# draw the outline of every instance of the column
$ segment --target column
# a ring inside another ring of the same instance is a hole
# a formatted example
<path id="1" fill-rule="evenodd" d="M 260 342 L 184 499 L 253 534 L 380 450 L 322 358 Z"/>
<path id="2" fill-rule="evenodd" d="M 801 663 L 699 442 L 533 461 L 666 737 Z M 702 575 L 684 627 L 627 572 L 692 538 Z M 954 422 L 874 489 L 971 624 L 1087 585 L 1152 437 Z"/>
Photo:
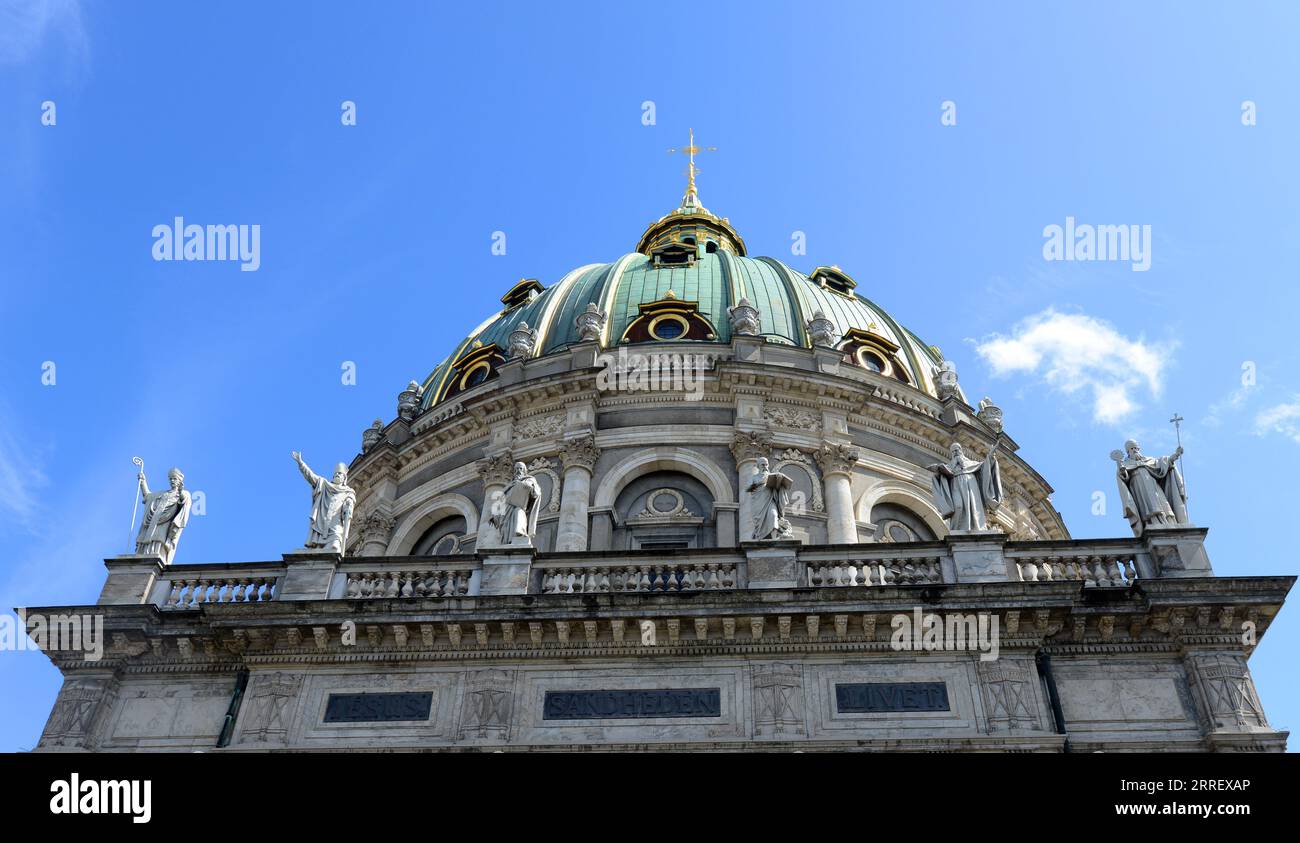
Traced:
<path id="1" fill-rule="evenodd" d="M 828 542 L 832 544 L 857 543 L 856 517 L 853 508 L 851 481 L 852 471 L 858 457 L 858 449 L 850 445 L 824 443 L 817 455 L 817 462 L 822 470 L 828 519 Z"/>
<path id="2" fill-rule="evenodd" d="M 367 490 L 365 510 L 354 516 L 351 530 L 358 540 L 353 544 L 350 553 L 357 556 L 380 556 L 387 555 L 394 525 L 393 508 L 397 496 L 398 482 L 398 470 L 396 455 L 387 449 L 362 465 L 352 478 L 354 488 Z"/>
<path id="3" fill-rule="evenodd" d="M 601 451 L 595 446 L 594 436 L 588 435 L 567 441 L 560 455 L 564 469 L 559 521 L 555 548 L 556 552 L 588 551 L 588 512 L 592 474 Z"/>
<path id="4" fill-rule="evenodd" d="M 737 466 L 738 480 L 737 488 L 739 505 L 737 531 L 737 542 L 753 541 L 753 516 L 748 495 L 745 490 L 755 470 L 755 461 L 760 457 L 770 457 L 772 449 L 771 434 L 761 431 L 747 433 L 739 432 L 734 435 L 731 450 Z"/>
<path id="5" fill-rule="evenodd" d="M 494 508 L 512 475 L 513 463 L 512 456 L 507 452 L 480 459 L 476 464 L 484 489 L 484 496 L 480 511 L 476 547 L 476 551 L 500 546 L 499 538 L 490 521 Z"/>

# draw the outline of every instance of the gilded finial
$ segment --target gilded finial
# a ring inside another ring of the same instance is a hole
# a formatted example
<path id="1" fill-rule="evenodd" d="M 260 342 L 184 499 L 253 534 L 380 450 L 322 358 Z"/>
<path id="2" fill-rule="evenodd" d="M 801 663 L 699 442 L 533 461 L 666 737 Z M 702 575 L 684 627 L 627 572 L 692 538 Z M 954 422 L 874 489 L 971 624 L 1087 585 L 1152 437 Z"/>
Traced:
<path id="1" fill-rule="evenodd" d="M 682 204 L 682 208 L 698 208 L 703 210 L 703 206 L 700 204 L 696 186 L 695 177 L 699 171 L 694 162 L 694 158 L 697 153 L 708 151 L 716 151 L 718 147 L 701 147 L 694 144 L 693 128 L 688 130 L 688 145 L 681 148 L 673 148 L 668 151 L 672 153 L 682 153 L 688 155 L 688 183 Z"/>

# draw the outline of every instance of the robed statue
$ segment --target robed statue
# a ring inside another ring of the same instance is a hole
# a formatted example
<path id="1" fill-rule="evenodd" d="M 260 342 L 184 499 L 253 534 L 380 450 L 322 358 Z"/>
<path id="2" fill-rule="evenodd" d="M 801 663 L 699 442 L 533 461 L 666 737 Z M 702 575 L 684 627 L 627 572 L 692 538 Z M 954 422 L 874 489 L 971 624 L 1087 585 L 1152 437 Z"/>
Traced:
<path id="1" fill-rule="evenodd" d="M 999 506 L 1004 499 L 999 466 L 995 455 L 998 447 L 997 441 L 983 461 L 966 458 L 960 444 L 954 441 L 949 450 L 949 462 L 933 464 L 928 467 L 933 474 L 932 489 L 935 505 L 952 531 L 988 531 L 987 510 Z"/>
<path id="2" fill-rule="evenodd" d="M 760 541 L 793 538 L 790 522 L 786 519 L 786 508 L 788 504 L 788 491 L 792 484 L 791 478 L 783 473 L 770 471 L 768 458 L 757 458 L 755 471 L 746 487 L 753 524 L 753 538 Z"/>
<path id="3" fill-rule="evenodd" d="M 1146 529 L 1190 524 L 1186 507 L 1186 491 L 1175 461 L 1184 453 L 1180 445 L 1171 456 L 1155 458 L 1143 456 L 1137 441 L 1129 440 L 1125 443 L 1125 452 L 1113 451 L 1110 456 L 1116 461 L 1118 488 L 1124 514 L 1136 536 L 1141 536 Z"/>
<path id="4" fill-rule="evenodd" d="M 312 503 L 309 532 L 305 548 L 341 554 L 345 553 L 350 525 L 356 501 L 355 491 L 347 484 L 347 466 L 342 463 L 338 463 L 331 482 L 313 472 L 303 460 L 298 451 L 291 453 L 303 476 L 312 487 Z"/>
<path id="5" fill-rule="evenodd" d="M 496 537 L 501 546 L 532 546 L 532 540 L 536 532 L 542 494 L 540 486 L 535 478 L 528 474 L 524 462 L 515 462 L 513 468 L 513 478 L 503 492 L 496 511 L 489 520 L 496 533 Z"/>
<path id="6" fill-rule="evenodd" d="M 191 495 L 183 486 L 184 474 L 174 466 L 168 473 L 169 487 L 162 491 L 151 493 L 142 467 L 138 475 L 138 488 L 143 497 L 144 512 L 136 542 L 136 553 L 157 556 L 163 559 L 164 564 L 171 564 L 180 536 L 188 522 L 191 508 Z"/>

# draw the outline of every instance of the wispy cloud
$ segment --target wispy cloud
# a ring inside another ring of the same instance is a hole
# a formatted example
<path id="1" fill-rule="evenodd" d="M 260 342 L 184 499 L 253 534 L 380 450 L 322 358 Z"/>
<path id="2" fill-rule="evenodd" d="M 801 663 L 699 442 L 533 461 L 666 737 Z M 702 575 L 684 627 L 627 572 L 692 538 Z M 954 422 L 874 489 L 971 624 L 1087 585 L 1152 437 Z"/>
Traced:
<path id="1" fill-rule="evenodd" d="M 1049 308 L 1020 322 L 1008 335 L 994 334 L 977 343 L 976 350 L 998 377 L 1016 374 L 1038 374 L 1052 388 L 1067 396 L 1085 392 L 1091 394 L 1093 419 L 1100 423 L 1117 424 L 1138 408 L 1137 395 L 1144 391 L 1157 398 L 1162 389 L 1162 375 L 1172 358 L 1174 343 L 1151 343 L 1141 338 L 1131 339 L 1123 335 L 1107 322 L 1082 314 L 1067 314 Z"/>
<path id="2" fill-rule="evenodd" d="M 0 423 L 0 521 L 7 522 L 20 529 L 30 530 L 39 512 L 39 490 L 47 484 L 48 480 L 41 467 L 40 461 L 31 448 L 22 444 L 12 432 L 14 425 Z M 0 418 L 4 417 L 4 410 L 0 407 Z"/>
<path id="3" fill-rule="evenodd" d="M 1206 426 L 1217 427 L 1223 425 L 1223 416 L 1232 415 L 1242 409 L 1252 394 L 1258 392 L 1258 388 L 1252 385 L 1244 385 L 1236 388 L 1219 400 L 1211 404 L 1203 421 Z"/>
<path id="4" fill-rule="evenodd" d="M 69 55 L 79 62 L 84 61 L 88 50 L 88 42 L 82 19 L 80 4 L 75 0 L 0 0 L 0 64 L 20 64 L 32 58 L 51 37 L 60 37 Z"/>
<path id="5" fill-rule="evenodd" d="M 1300 396 L 1296 396 L 1292 402 L 1279 404 L 1261 411 L 1255 417 L 1254 431 L 1257 435 L 1262 436 L 1272 433 L 1281 434 L 1300 444 Z"/>

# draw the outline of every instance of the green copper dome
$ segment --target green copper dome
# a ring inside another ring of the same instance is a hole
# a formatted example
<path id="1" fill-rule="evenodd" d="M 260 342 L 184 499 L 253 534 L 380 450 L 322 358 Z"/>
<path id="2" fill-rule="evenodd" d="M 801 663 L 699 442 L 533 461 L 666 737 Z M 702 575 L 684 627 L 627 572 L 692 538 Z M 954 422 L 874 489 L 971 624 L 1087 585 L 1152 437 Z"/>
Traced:
<path id="1" fill-rule="evenodd" d="M 692 184 L 683 206 L 650 226 L 640 240 L 639 250 L 610 263 L 585 265 L 570 272 L 547 288 L 532 280 L 521 281 L 503 297 L 504 308 L 472 331 L 424 381 L 423 408 L 436 405 L 462 376 L 456 363 L 484 349 L 504 355 L 510 333 L 522 322 L 538 333 L 533 356 L 545 356 L 581 341 L 575 319 L 592 305 L 608 315 L 600 344 L 609 349 L 624 343 L 661 342 L 730 344 L 733 337 L 727 310 L 745 299 L 760 312 L 762 336 L 769 342 L 802 347 L 812 347 L 806 325 L 819 314 L 830 322 L 848 361 L 880 371 L 876 364 L 884 361 L 884 372 L 932 396 L 936 394 L 932 370 L 943 360 L 937 351 L 897 324 L 885 311 L 854 291 L 855 282 L 836 267 L 819 267 L 806 275 L 771 257 L 746 257 L 743 242 L 726 220 L 715 216 L 697 204 Z M 630 328 L 647 306 L 690 310 L 692 322 L 700 328 L 667 340 L 656 340 Z"/>

